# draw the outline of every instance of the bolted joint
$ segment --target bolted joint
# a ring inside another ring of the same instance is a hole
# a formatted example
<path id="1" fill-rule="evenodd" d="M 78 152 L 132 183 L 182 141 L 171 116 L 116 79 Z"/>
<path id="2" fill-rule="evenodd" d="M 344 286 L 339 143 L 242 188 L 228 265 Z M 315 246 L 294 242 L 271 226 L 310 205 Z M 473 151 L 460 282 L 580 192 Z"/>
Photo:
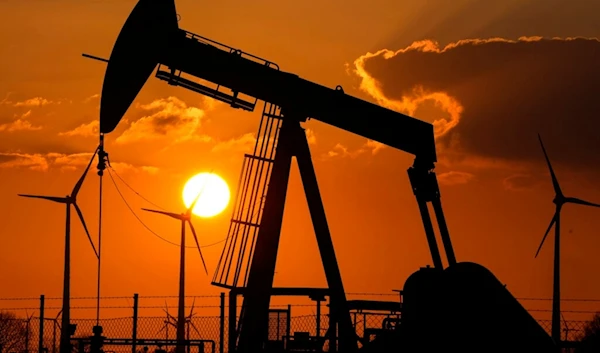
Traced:
<path id="1" fill-rule="evenodd" d="M 417 197 L 422 199 L 427 202 L 433 201 L 434 199 L 439 197 L 439 187 L 435 173 L 430 169 L 423 169 L 414 166 L 408 169 L 409 179 L 414 193 Z"/>
<path id="2" fill-rule="evenodd" d="M 101 176 L 103 175 L 103 172 L 106 168 L 107 164 L 109 164 L 108 159 L 108 153 L 103 150 L 105 149 L 100 149 L 98 153 L 98 158 L 99 156 L 97 167 L 98 171 L 98 175 Z"/>

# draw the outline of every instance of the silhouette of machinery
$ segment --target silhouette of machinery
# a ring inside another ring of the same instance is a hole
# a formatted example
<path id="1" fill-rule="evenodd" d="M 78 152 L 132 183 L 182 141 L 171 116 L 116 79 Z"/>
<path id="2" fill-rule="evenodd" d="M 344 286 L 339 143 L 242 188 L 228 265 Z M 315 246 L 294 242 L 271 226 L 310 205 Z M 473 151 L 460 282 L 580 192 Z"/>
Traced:
<path id="1" fill-rule="evenodd" d="M 311 118 L 415 155 L 414 163 L 407 171 L 420 211 L 434 267 L 418 271 L 406 281 L 401 324 L 387 340 L 362 345 L 361 350 L 424 352 L 443 347 L 443 351 L 522 351 L 521 346 L 536 352 L 555 351 L 555 344 L 549 336 L 490 272 L 477 264 L 457 263 L 444 217 L 434 166 L 436 155 L 433 125 L 347 95 L 340 86 L 330 89 L 283 71 L 275 64 L 179 28 L 174 0 L 139 0 L 119 34 L 108 62 L 102 90 L 100 113 L 100 133 L 109 133 L 114 130 L 145 83 L 157 66 L 156 78 L 224 102 L 235 108 L 253 111 L 259 99 L 265 102 L 254 153 L 245 156 L 237 199 L 228 237 L 212 283 L 235 290 L 243 289 L 243 305 L 238 328 L 237 347 L 230 347 L 230 351 L 249 353 L 265 351 L 270 301 L 282 220 L 292 157 L 296 157 L 305 191 L 327 280 L 330 300 L 330 323 L 338 333 L 338 345 L 330 344 L 329 351 L 354 352 L 359 349 L 358 339 L 351 321 L 347 302 L 311 158 L 307 138 L 300 124 Z M 449 267 L 444 269 L 427 203 L 432 204 Z"/>

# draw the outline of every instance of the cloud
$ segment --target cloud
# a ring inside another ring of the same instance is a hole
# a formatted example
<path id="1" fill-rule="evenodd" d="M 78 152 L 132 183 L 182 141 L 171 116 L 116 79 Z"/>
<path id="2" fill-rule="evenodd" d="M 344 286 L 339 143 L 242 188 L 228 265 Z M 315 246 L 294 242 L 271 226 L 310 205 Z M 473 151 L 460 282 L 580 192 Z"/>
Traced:
<path id="1" fill-rule="evenodd" d="M 61 136 L 74 137 L 74 136 L 89 137 L 97 137 L 99 134 L 99 124 L 98 120 L 95 120 L 87 124 L 83 124 L 73 129 L 65 132 L 61 132 L 57 135 Z"/>
<path id="2" fill-rule="evenodd" d="M 137 172 L 141 172 L 153 175 L 158 173 L 161 170 L 157 167 L 151 166 L 138 166 L 127 163 L 119 162 L 114 162 L 116 163 L 111 163 L 111 167 L 118 173 Z"/>
<path id="3" fill-rule="evenodd" d="M 216 99 L 206 96 L 202 96 L 203 106 L 205 106 L 207 111 L 211 111 L 220 107 L 229 107 L 229 104 L 226 103 Z"/>
<path id="4" fill-rule="evenodd" d="M 138 105 L 138 108 L 149 113 L 149 114 L 131 123 L 127 129 L 116 140 L 117 143 L 129 143 L 141 141 L 148 141 L 160 139 L 168 139 L 176 143 L 188 141 L 198 141 L 207 142 L 211 141 L 211 137 L 201 134 L 199 130 L 201 122 L 205 115 L 205 110 L 195 107 L 190 107 L 184 102 L 175 97 L 169 97 L 165 99 L 159 99 L 144 105 Z"/>
<path id="5" fill-rule="evenodd" d="M 214 145 L 211 151 L 213 152 L 232 151 L 246 153 L 251 152 L 256 143 L 256 138 L 254 133 L 247 133 L 237 138 L 234 138 L 224 141 L 219 142 Z"/>
<path id="6" fill-rule="evenodd" d="M 316 145 L 317 143 L 317 139 L 315 134 L 313 130 L 307 128 L 305 131 L 308 143 L 310 144 L 308 145 Z"/>
<path id="7" fill-rule="evenodd" d="M 31 110 L 28 110 L 15 120 L 9 123 L 0 124 L 0 132 L 4 132 L 4 131 L 8 132 L 25 131 L 35 131 L 43 129 L 41 126 L 35 126 L 30 122 L 26 120 L 31 114 Z"/>
<path id="8" fill-rule="evenodd" d="M 502 184 L 506 190 L 515 191 L 520 191 L 527 190 L 531 189 L 539 184 L 539 180 L 540 179 L 528 174 L 513 174 L 503 180 Z"/>
<path id="9" fill-rule="evenodd" d="M 360 149 L 359 149 L 355 151 L 349 151 L 347 147 L 341 143 L 337 143 L 331 150 L 327 152 L 327 157 L 346 157 L 355 158 L 360 154 L 364 153 L 364 150 Z"/>
<path id="10" fill-rule="evenodd" d="M 362 155 L 376 155 L 379 151 L 385 147 L 385 145 L 375 141 L 367 139 L 365 143 L 359 147 L 355 149 L 350 149 L 346 146 L 340 143 L 338 143 L 330 150 L 323 156 L 321 156 L 325 159 L 338 157 L 341 158 L 345 157 L 352 158 L 356 158 Z"/>
<path id="11" fill-rule="evenodd" d="M 99 98 L 101 96 L 98 94 L 94 94 L 88 97 L 83 100 L 83 103 L 86 104 L 90 102 Z"/>
<path id="12" fill-rule="evenodd" d="M 473 180 L 475 176 L 471 173 L 458 171 L 452 171 L 448 172 L 441 173 L 437 175 L 438 183 L 451 186 L 454 185 L 458 185 L 465 184 Z"/>
<path id="13" fill-rule="evenodd" d="M 17 152 L 0 152 L 0 168 L 17 168 L 28 169 L 36 171 L 46 171 L 53 169 L 64 171 L 81 169 L 89 164 L 92 153 L 76 153 L 72 154 L 54 153 L 54 152 L 42 154 L 38 153 L 34 154 L 30 154 Z M 158 167 L 139 165 L 135 165 L 123 162 L 111 162 L 111 166 L 118 172 L 126 172 L 130 171 L 139 172 L 143 172 L 151 174 L 155 174 L 159 171 Z M 91 169 L 95 170 L 96 163 L 93 163 Z"/>
<path id="14" fill-rule="evenodd" d="M 9 100 L 9 97 L 15 92 L 9 92 L 11 91 L 7 92 L 5 96 L 0 102 L 1 105 L 12 104 L 13 102 Z"/>
<path id="15" fill-rule="evenodd" d="M 372 154 L 374 155 L 378 153 L 381 149 L 385 148 L 385 145 L 376 141 L 371 140 L 367 140 L 366 144 L 365 142 L 365 147 L 368 149 L 370 149 Z"/>
<path id="16" fill-rule="evenodd" d="M 22 101 L 16 102 L 12 105 L 15 107 L 40 107 L 55 103 L 55 102 L 46 99 L 41 97 L 35 97 Z"/>
<path id="17" fill-rule="evenodd" d="M 213 152 L 231 151 L 243 153 L 251 153 L 253 150 L 257 142 L 257 139 L 255 133 L 247 133 L 239 137 L 223 141 L 219 141 L 213 146 L 212 151 Z M 309 129 L 305 129 L 307 140 L 309 145 L 317 145 L 317 139 L 316 135 L 313 130 Z"/>
<path id="18" fill-rule="evenodd" d="M 597 39 L 524 37 L 517 40 L 499 38 L 462 40 L 442 47 L 436 42 L 428 40 L 416 42 L 405 48 L 394 51 L 386 49 L 363 55 L 354 61 L 354 72 L 360 79 L 360 88 L 382 105 L 434 123 L 440 161 L 451 166 L 462 165 L 474 168 L 507 168 L 514 172 L 526 170 L 533 165 L 542 166 L 543 157 L 536 134 L 541 132 L 549 154 L 554 163 L 584 170 L 600 166 L 600 115 L 600 100 L 598 96 L 600 88 L 600 43 Z"/>
<path id="19" fill-rule="evenodd" d="M 6 153 L 0 152 L 0 168 L 25 168 L 38 171 L 44 171 L 48 170 L 49 166 L 48 162 L 45 156 L 41 154 L 34 154 L 12 153 Z"/>

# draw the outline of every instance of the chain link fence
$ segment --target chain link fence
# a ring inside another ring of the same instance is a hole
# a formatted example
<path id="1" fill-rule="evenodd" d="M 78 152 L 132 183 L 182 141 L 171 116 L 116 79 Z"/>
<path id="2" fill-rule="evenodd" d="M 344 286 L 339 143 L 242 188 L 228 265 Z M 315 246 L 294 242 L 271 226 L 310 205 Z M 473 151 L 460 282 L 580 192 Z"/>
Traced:
<path id="1" fill-rule="evenodd" d="M 137 340 L 174 340 L 176 332 L 176 313 L 166 305 L 152 305 L 151 300 L 175 299 L 171 297 L 140 297 L 140 301 L 144 300 L 145 306 L 139 305 L 136 311 L 140 314 L 135 318 L 132 298 L 119 299 L 129 301 L 130 305 L 106 305 L 102 309 L 112 308 L 114 316 L 98 319 L 84 317 L 83 312 L 88 311 L 87 317 L 95 317 L 85 305 L 78 306 L 76 297 L 72 300 L 74 304 L 71 313 L 71 322 L 76 325 L 75 338 L 87 338 L 93 335 L 92 328 L 98 324 L 103 327 L 103 336 L 108 338 L 133 339 L 135 325 Z M 20 353 L 39 352 L 40 342 L 46 353 L 58 353 L 61 327 L 60 317 L 57 306 L 46 306 L 44 318 L 40 320 L 40 310 L 30 306 L 10 309 L 0 309 L 0 353 Z M 195 305 L 194 310 L 206 315 L 191 312 L 192 306 L 186 306 L 186 321 L 185 328 L 187 340 L 210 340 L 214 342 L 214 352 L 228 352 L 229 332 L 228 308 L 224 296 L 203 297 L 210 305 Z M 300 310 L 310 305 L 291 305 L 290 318 L 286 323 L 285 334 L 305 333 L 310 336 L 325 336 L 329 327 L 327 315 L 302 314 L 303 311 L 311 312 L 313 306 L 308 310 Z M 359 337 L 367 337 L 370 329 L 379 329 L 399 319 L 399 315 L 361 312 L 351 312 L 351 318 Z M 576 341 L 581 339 L 588 321 L 580 320 L 563 321 L 562 340 Z M 127 353 L 132 352 L 132 346 L 115 346 L 105 345 L 105 350 L 117 353 L 123 352 Z M 538 320 L 541 326 L 550 334 L 551 320 Z M 137 352 L 143 352 L 143 344 L 137 347 Z M 207 345 L 204 351 L 211 352 L 213 348 Z M 163 347 L 169 352 L 175 347 Z M 198 352 L 198 349 L 192 349 L 190 353 Z M 281 337 L 282 333 L 278 330 L 277 336 Z M 171 308 L 177 307 L 172 304 Z"/>
<path id="2" fill-rule="evenodd" d="M 585 331 L 586 326 L 589 324 L 589 321 L 575 320 L 568 321 L 562 321 L 562 328 L 561 339 L 567 341 L 578 341 L 582 339 Z M 539 324 L 549 333 L 551 332 L 552 323 L 551 320 L 538 320 Z"/>

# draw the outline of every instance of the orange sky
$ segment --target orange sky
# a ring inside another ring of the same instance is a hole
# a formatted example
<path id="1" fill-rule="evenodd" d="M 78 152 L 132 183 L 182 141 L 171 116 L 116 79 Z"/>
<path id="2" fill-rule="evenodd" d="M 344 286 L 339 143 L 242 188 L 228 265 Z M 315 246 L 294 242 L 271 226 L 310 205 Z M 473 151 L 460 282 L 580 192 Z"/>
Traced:
<path id="1" fill-rule="evenodd" d="M 590 1 L 440 0 L 426 2 L 377 0 L 367 5 L 360 1 L 248 2 L 237 0 L 217 3 L 177 0 L 181 27 L 278 63 L 281 69 L 330 87 L 342 84 L 346 93 L 403 111 L 438 125 L 438 171 L 446 215 L 458 260 L 478 262 L 490 268 L 517 297 L 551 297 L 551 241 L 536 260 L 533 256 L 553 213 L 551 186 L 535 134 L 541 131 L 565 193 L 599 203 L 598 172 L 597 104 L 591 94 L 598 91 L 600 45 L 596 40 L 465 43 L 437 53 L 432 42 L 400 52 L 420 40 L 437 41 L 437 49 L 464 39 L 500 37 L 514 41 L 521 37 L 600 37 L 600 25 L 595 18 L 600 6 Z M 80 57 L 82 52 L 108 58 L 116 36 L 136 1 L 8 1 L 0 2 L 0 199 L 0 297 L 61 296 L 64 210 L 59 204 L 16 198 L 16 192 L 62 196 L 70 191 L 88 158 L 98 142 L 95 127 L 105 64 Z M 372 149 L 364 138 L 310 120 L 311 148 L 343 279 L 348 292 L 388 292 L 402 286 L 408 275 L 431 261 L 415 201 L 406 174 L 414 156 L 388 148 Z M 260 113 L 242 113 L 151 77 L 117 129 L 107 137 L 107 150 L 118 174 L 140 194 L 174 213 L 184 209 L 180 195 L 185 181 L 197 172 L 215 170 L 235 189 L 244 154 L 251 149 Z M 177 294 L 178 249 L 154 237 L 130 214 L 106 176 L 103 251 L 103 294 L 114 296 Z M 323 286 L 325 282 L 298 173 L 293 169 L 275 280 L 279 286 Z M 600 284 L 590 279 L 600 262 L 595 253 L 599 246 L 600 210 L 568 205 L 563 212 L 563 298 L 600 298 Z M 79 222 L 73 219 L 72 296 L 92 296 L 95 292 L 95 261 Z M 78 199 L 94 238 L 97 234 L 98 177 L 91 172 Z M 203 244 L 213 243 L 226 237 L 232 207 L 209 220 L 194 220 Z M 209 285 L 196 252 L 188 252 L 188 293 L 215 294 L 220 290 Z M 138 212 L 139 216 L 161 236 L 177 242 L 179 228 L 174 221 Z M 117 181 L 134 210 L 151 206 Z M 214 270 L 222 248 L 215 246 L 204 249 L 210 272 Z M 388 49 L 388 60 L 381 53 L 366 60 L 365 54 Z M 564 309 L 583 310 L 572 303 Z"/>

